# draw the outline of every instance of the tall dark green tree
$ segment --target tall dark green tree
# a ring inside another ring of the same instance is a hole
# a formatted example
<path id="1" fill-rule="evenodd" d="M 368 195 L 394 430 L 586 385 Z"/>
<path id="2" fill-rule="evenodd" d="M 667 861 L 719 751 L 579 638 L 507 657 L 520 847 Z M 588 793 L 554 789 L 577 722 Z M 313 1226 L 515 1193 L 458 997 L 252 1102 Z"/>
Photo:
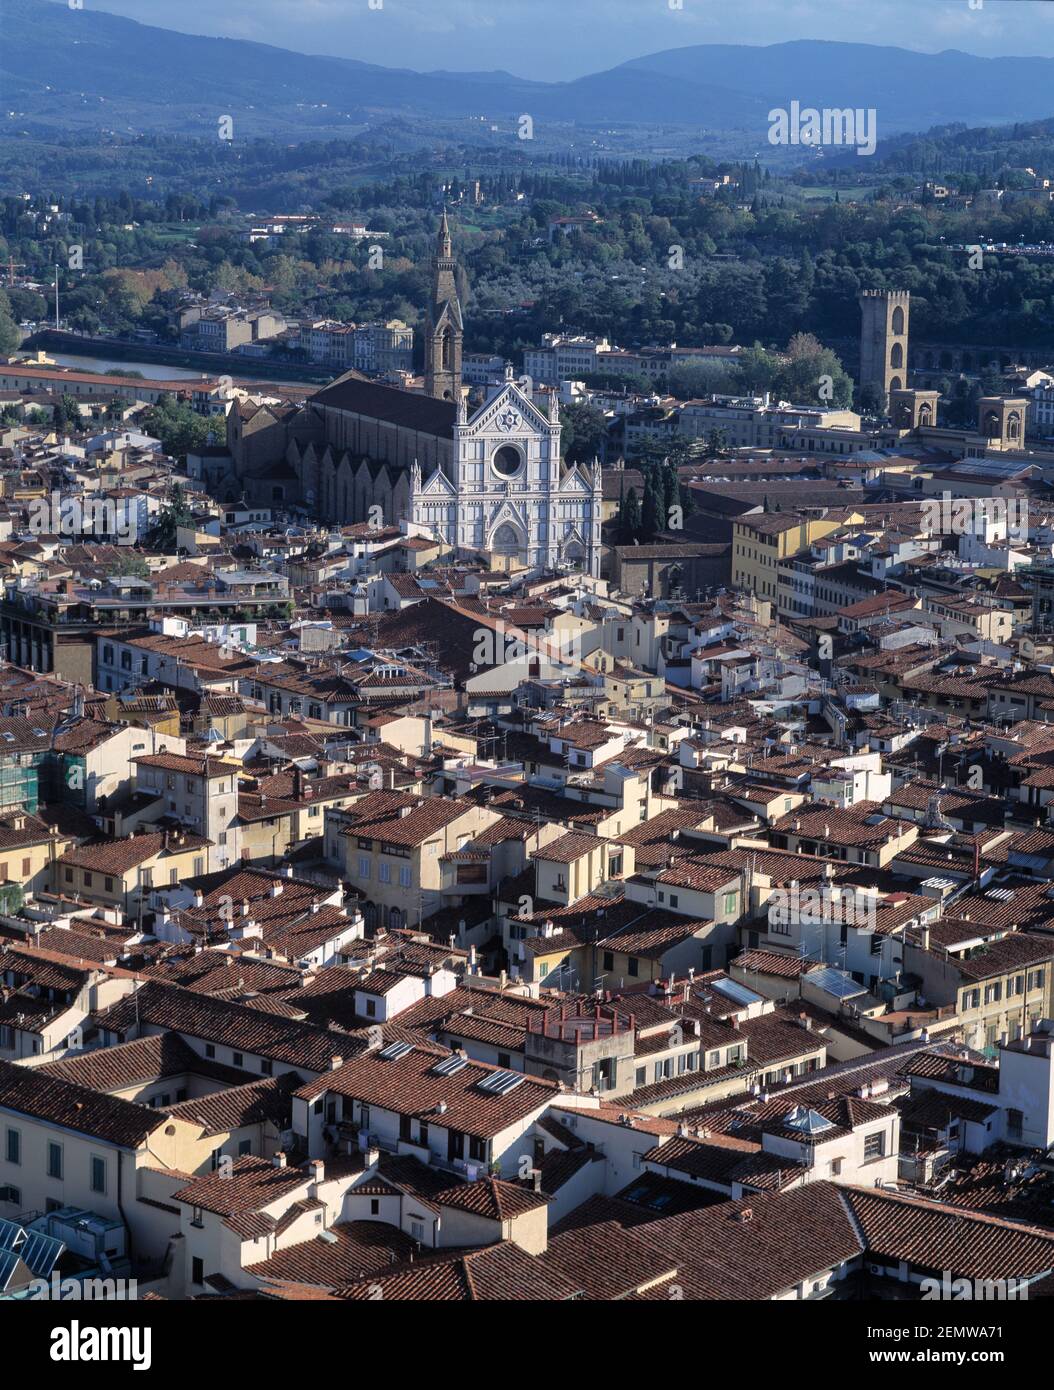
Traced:
<path id="1" fill-rule="evenodd" d="M 621 544 L 630 544 L 635 540 L 641 539 L 642 523 L 641 505 L 635 488 L 631 487 L 620 510 L 619 527 L 619 536 Z"/>
<path id="2" fill-rule="evenodd" d="M 662 515 L 662 495 L 655 469 L 649 469 L 645 479 L 644 496 L 642 505 L 641 526 L 644 538 L 651 539 L 661 527 L 665 519 Z"/>

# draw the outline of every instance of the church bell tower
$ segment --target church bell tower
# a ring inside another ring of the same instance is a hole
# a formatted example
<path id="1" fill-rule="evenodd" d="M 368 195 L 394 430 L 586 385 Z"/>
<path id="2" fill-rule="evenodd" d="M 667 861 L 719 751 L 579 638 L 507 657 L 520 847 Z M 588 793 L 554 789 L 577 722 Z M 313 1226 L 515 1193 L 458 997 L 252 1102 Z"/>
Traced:
<path id="1" fill-rule="evenodd" d="M 456 266 L 447 216 L 444 208 L 433 264 L 433 292 L 427 320 L 425 348 L 425 391 L 432 397 L 456 401 L 460 398 L 462 370 L 463 324 L 455 277 Z"/>

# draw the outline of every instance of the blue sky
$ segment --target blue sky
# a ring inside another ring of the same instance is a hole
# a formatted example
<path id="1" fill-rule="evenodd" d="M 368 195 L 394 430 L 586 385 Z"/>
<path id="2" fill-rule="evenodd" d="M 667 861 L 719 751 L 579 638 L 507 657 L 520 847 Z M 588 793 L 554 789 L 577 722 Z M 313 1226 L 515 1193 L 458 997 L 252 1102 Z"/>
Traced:
<path id="1" fill-rule="evenodd" d="M 569 79 L 662 49 L 709 42 L 758 44 L 805 38 L 897 45 L 933 52 L 949 48 L 990 55 L 1054 55 L 1054 4 L 1049 0 L 985 0 L 975 9 L 968 0 L 383 0 L 381 9 L 370 8 L 370 0 L 141 0 L 83 0 L 89 6 L 147 23 L 188 32 L 250 39 L 308 53 L 321 53 L 416 69 L 484 70 L 504 69 L 521 76 L 545 80 Z"/>

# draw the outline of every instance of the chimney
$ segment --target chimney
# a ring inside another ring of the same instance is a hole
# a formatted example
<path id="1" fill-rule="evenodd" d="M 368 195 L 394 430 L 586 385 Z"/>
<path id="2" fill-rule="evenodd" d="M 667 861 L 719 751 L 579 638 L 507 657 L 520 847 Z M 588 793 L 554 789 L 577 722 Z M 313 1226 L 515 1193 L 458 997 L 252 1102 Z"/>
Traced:
<path id="1" fill-rule="evenodd" d="M 275 898 L 281 894 L 283 890 L 283 886 L 281 882 L 276 880 L 271 883 L 269 892 L 271 898 Z"/>
<path id="2" fill-rule="evenodd" d="M 315 1159 L 308 1164 L 312 1180 L 315 1184 L 319 1184 L 323 1182 L 325 1174 L 325 1166 L 323 1160 L 319 1159 Z"/>
<path id="3" fill-rule="evenodd" d="M 330 1065 L 332 1071 L 338 1070 L 344 1063 L 343 1057 L 339 1055 L 332 1055 Z"/>
<path id="4" fill-rule="evenodd" d="M 285 1169 L 287 1166 L 287 1157 L 284 1152 L 280 1151 L 274 1154 L 272 1160 L 273 1166 L 277 1169 Z"/>
<path id="5" fill-rule="evenodd" d="M 749 1223 L 752 1219 L 752 1209 L 748 1207 L 740 1210 L 737 1214 L 737 1219 L 742 1223 Z"/>
<path id="6" fill-rule="evenodd" d="M 380 1155 L 380 1149 L 373 1147 L 364 1151 L 364 1163 L 367 1170 L 376 1168 L 379 1163 Z"/>

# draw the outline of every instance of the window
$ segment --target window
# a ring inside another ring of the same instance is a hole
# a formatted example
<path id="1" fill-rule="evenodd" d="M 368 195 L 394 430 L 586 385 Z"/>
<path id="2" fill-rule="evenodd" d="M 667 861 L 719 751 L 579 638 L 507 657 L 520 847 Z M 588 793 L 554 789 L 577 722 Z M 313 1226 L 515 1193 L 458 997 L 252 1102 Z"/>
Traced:
<path id="1" fill-rule="evenodd" d="M 273 1063 L 271 1059 L 263 1058 L 260 1063 L 261 1074 L 269 1076 L 273 1075 Z"/>
<path id="2" fill-rule="evenodd" d="M 422 1243 L 424 1239 L 424 1224 L 420 1221 L 412 1220 L 410 1224 L 412 1238 L 419 1243 Z"/>
<path id="3" fill-rule="evenodd" d="M 391 883 L 391 865 L 385 861 L 381 861 L 378 867 L 378 880 L 383 883 Z"/>
<path id="4" fill-rule="evenodd" d="M 380 1207 L 379 1199 L 373 1198 L 370 1203 L 370 1210 L 371 1216 L 375 1216 L 379 1215 Z"/>
<path id="5" fill-rule="evenodd" d="M 868 1162 L 883 1158 L 885 1154 L 885 1131 L 879 1131 L 865 1136 L 864 1147 L 864 1161 Z"/>
<path id="6" fill-rule="evenodd" d="M 613 953 L 608 951 L 603 954 L 603 967 L 606 972 L 614 971 L 614 960 Z"/>
<path id="7" fill-rule="evenodd" d="M 213 1044 L 209 1043 L 205 1045 L 205 1054 L 206 1058 L 213 1059 L 215 1058 L 215 1047 Z"/>
<path id="8" fill-rule="evenodd" d="M 399 870 L 399 882 L 401 887 L 408 888 L 412 886 L 412 871 L 410 867 L 405 866 L 401 866 Z"/>
<path id="9" fill-rule="evenodd" d="M 63 1149 L 60 1144 L 52 1142 L 47 1145 L 47 1173 L 50 1178 L 61 1180 L 63 1176 Z"/>
<path id="10" fill-rule="evenodd" d="M 629 956 L 627 972 L 630 977 L 638 977 L 639 965 L 637 958 Z"/>
<path id="11" fill-rule="evenodd" d="M 106 1164 L 103 1158 L 93 1155 L 90 1162 L 91 1190 L 96 1193 L 105 1194 L 106 1190 Z"/>
<path id="12" fill-rule="evenodd" d="M 6 1159 L 9 1164 L 21 1165 L 21 1135 L 19 1130 L 8 1128 L 6 1143 Z"/>
<path id="13" fill-rule="evenodd" d="M 203 1263 L 202 1259 L 198 1257 L 192 1257 L 192 1283 L 196 1285 L 200 1285 L 204 1283 Z"/>
<path id="14" fill-rule="evenodd" d="M 360 878 L 365 879 L 370 879 L 370 860 L 364 856 L 360 856 L 358 862 L 358 873 Z"/>

